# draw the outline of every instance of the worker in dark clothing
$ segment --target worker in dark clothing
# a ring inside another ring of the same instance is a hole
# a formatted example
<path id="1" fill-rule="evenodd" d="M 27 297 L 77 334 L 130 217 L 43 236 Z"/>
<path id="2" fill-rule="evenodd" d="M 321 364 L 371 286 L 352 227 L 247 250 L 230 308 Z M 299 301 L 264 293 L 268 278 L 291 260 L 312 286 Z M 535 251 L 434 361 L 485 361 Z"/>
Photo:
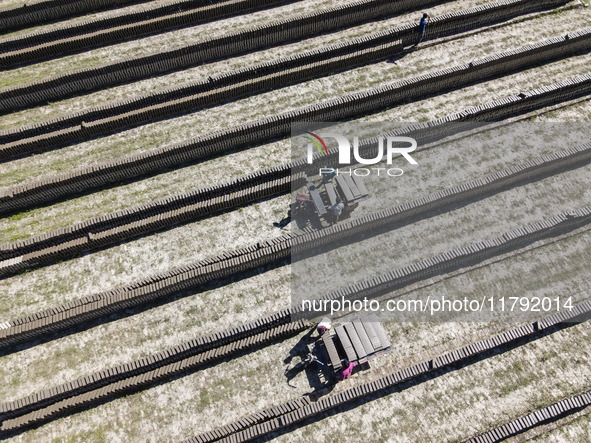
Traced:
<path id="1" fill-rule="evenodd" d="M 420 21 L 419 25 L 417 42 L 415 46 L 419 46 L 417 45 L 422 42 L 427 24 L 429 23 L 430 19 L 429 15 L 426 13 L 424 13 Z"/>
<path id="2" fill-rule="evenodd" d="M 340 216 L 344 209 L 345 205 L 341 200 L 340 198 L 337 198 L 337 203 L 331 207 L 331 217 L 330 224 L 331 226 L 338 222 Z"/>
<path id="3" fill-rule="evenodd" d="M 356 202 L 352 204 L 345 204 L 343 211 L 344 214 L 349 214 L 359 206 L 359 202 Z"/>
<path id="4" fill-rule="evenodd" d="M 331 183 L 332 179 L 336 176 L 336 169 L 332 168 L 327 168 L 329 167 L 325 166 L 321 169 L 322 180 L 321 184 Z"/>

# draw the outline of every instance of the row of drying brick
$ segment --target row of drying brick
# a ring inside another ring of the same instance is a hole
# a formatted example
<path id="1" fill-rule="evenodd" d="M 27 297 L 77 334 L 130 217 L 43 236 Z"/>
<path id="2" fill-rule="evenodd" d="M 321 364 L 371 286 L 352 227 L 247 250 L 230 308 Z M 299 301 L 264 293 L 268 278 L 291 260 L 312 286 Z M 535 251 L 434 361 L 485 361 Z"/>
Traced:
<path id="1" fill-rule="evenodd" d="M 241 125 L 171 146 L 162 148 L 143 154 L 137 154 L 29 183 L 4 189 L 0 197 L 0 212 L 8 212 L 39 204 L 121 180 L 171 167 L 206 156 L 221 153 L 228 149 L 256 143 L 289 133 L 293 121 L 306 120 L 328 121 L 326 114 L 317 109 L 306 108 L 298 112 L 291 112 Z M 553 104 L 563 102 L 588 94 L 591 90 L 591 75 L 586 75 L 570 80 L 564 81 L 545 87 L 478 106 L 444 118 L 408 129 L 409 134 L 424 140 L 428 140 L 427 133 L 431 134 L 430 139 L 439 137 L 439 132 L 449 130 L 445 124 L 451 122 L 456 123 L 470 121 L 495 121 Z M 29 244 L 44 240 L 40 237 L 33 237 L 27 241 L 15 244 L 10 248 L 19 249 Z M 118 217 L 118 212 L 101 218 L 98 222 Z M 286 165 L 284 169 L 295 169 L 299 165 Z M 52 237 L 64 234 L 58 232 L 48 235 Z M 94 219 L 87 222 L 89 226 L 98 221 Z M 0 251 L 6 250 L 7 246 L 0 246 Z M 153 205 L 160 206 L 161 202 L 154 202 Z M 135 212 L 137 208 L 130 209 Z"/>
<path id="2" fill-rule="evenodd" d="M 446 253 L 359 284 L 327 294 L 324 298 L 344 297 L 350 299 L 363 295 L 371 297 L 375 293 L 375 289 L 390 289 L 401 286 L 401 282 L 417 281 L 419 276 L 424 279 L 436 273 L 444 272 L 457 267 L 466 261 L 466 256 L 471 256 L 472 261 L 476 259 L 482 260 L 487 256 L 500 253 L 549 235 L 554 235 L 587 222 L 591 219 L 591 207 L 563 214 L 550 219 L 506 234 L 500 237 Z M 51 408 L 50 404 L 61 401 L 68 397 L 77 389 L 84 391 L 95 388 L 97 382 L 102 387 L 124 376 L 117 370 L 108 370 L 72 384 L 62 385 L 61 389 L 55 388 L 0 406 L 0 416 L 6 417 L 4 429 L 24 426 L 60 412 L 52 410 L 46 415 L 33 412 L 40 408 Z M 157 358 L 148 358 L 147 363 L 154 365 L 158 359 L 160 368 L 163 361 L 177 370 L 182 366 L 178 361 L 171 362 L 169 358 L 177 358 L 180 353 L 171 351 L 165 351 Z M 432 362 L 429 367 L 435 368 L 450 363 L 453 358 L 464 358 L 477 348 L 467 348 Z M 298 311 L 284 311 L 270 317 L 275 319 L 280 318 L 285 322 L 287 318 L 292 319 Z M 126 375 L 137 375 L 137 365 L 121 365 Z M 286 244 L 280 239 L 273 241 L 279 249 L 286 249 Z M 536 329 L 552 325 L 552 320 L 545 323 L 536 323 Z M 554 323 L 565 320 L 565 312 L 554 318 Z M 520 335 L 513 332 L 505 333 L 508 338 L 514 339 Z M 186 357 L 186 349 L 181 345 L 176 350 Z M 206 355 L 216 355 L 216 351 L 210 349 Z M 265 326 L 265 322 L 257 321 L 254 325 Z M 26 414 L 25 416 L 11 420 L 12 416 Z M 167 371 L 158 368 L 155 373 L 160 374 Z M 311 236 L 316 237 L 309 233 L 302 233 L 301 237 Z M 68 403 L 65 408 L 76 407 Z M 431 275 L 426 272 L 430 267 Z M 144 365 L 140 372 L 148 367 Z M 522 330 L 528 332 L 527 327 Z"/>
<path id="3" fill-rule="evenodd" d="M 252 77 L 233 86 L 219 87 L 204 94 L 194 89 L 211 87 L 207 84 L 199 84 L 162 93 L 88 110 L 32 125 L 28 125 L 0 133 L 0 157 L 5 158 L 57 147 L 66 144 L 82 141 L 92 137 L 137 126 L 156 119 L 166 118 L 224 101 L 234 97 L 239 97 L 281 85 L 281 63 L 277 75 L 259 77 L 254 66 L 250 73 L 244 71 L 239 74 L 237 81 L 247 74 Z M 389 84 L 382 87 L 345 97 L 349 105 L 337 115 L 351 116 L 382 108 L 444 90 L 464 86 L 475 81 L 516 70 L 524 69 L 529 66 L 569 56 L 576 52 L 589 49 L 591 38 L 591 29 L 503 53 L 408 80 Z M 315 69 L 304 67 L 288 74 L 284 81 L 290 83 L 339 69 L 346 69 L 359 55 L 343 56 L 331 61 L 316 62 L 321 66 Z M 371 56 L 365 55 L 356 64 L 363 64 L 371 61 Z M 386 55 L 379 51 L 374 57 L 381 59 Z M 376 101 L 376 94 L 383 97 Z M 324 59 L 316 53 L 315 58 Z M 329 100 L 324 106 L 331 105 Z M 393 48 L 399 47 L 393 42 Z"/>
<path id="4" fill-rule="evenodd" d="M 466 441 L 466 443 L 494 443 L 502 441 L 510 437 L 520 434 L 538 426 L 555 421 L 565 416 L 579 411 L 591 405 L 591 390 L 581 394 L 561 400 L 551 405 L 538 410 L 519 418 L 489 430 Z"/>
<path id="5" fill-rule="evenodd" d="M 15 258 L 22 257 L 22 265 L 26 266 L 26 260 L 42 260 L 46 263 L 56 261 L 50 257 L 57 253 L 62 259 L 66 257 L 60 249 L 63 245 L 86 238 L 85 245 L 80 251 L 106 245 L 125 238 L 196 219 L 200 217 L 239 206 L 243 206 L 258 199 L 289 192 L 291 185 L 299 185 L 306 179 L 302 173 L 291 175 L 288 167 L 273 167 L 236 179 L 193 191 L 172 196 L 147 204 L 95 217 L 79 223 L 44 234 L 0 246 L 0 260 L 6 261 Z M 5 263 L 0 261 L 0 268 L 4 268 Z"/>
<path id="6" fill-rule="evenodd" d="M 47 58 L 53 49 L 55 56 L 88 48 L 110 44 L 123 39 L 139 38 L 144 35 L 154 34 L 186 26 L 191 26 L 232 15 L 283 3 L 286 0 L 238 0 L 207 2 L 200 0 L 182 0 L 124 14 L 79 22 L 44 31 L 18 35 L 8 39 L 0 40 L 0 57 L 19 54 L 18 64 L 38 59 L 38 48 L 43 47 L 42 57 Z"/>
<path id="7" fill-rule="evenodd" d="M 3 419 L 2 430 L 9 431 L 51 419 L 104 400 L 160 379 L 190 369 L 210 358 L 215 359 L 243 349 L 239 344 L 227 342 L 239 337 L 244 328 L 239 328 L 231 333 L 213 335 L 208 342 L 218 345 L 207 350 L 200 348 L 201 357 L 195 357 L 195 347 L 190 358 L 186 349 L 199 343 L 193 342 L 168 350 L 139 362 L 119 366 L 49 390 L 0 406 L 0 415 Z M 580 317 L 590 309 L 591 301 L 577 306 L 573 312 L 562 312 L 541 321 L 506 332 L 498 336 L 443 355 L 429 362 L 423 370 L 437 369 L 507 342 L 516 340 L 541 329 L 547 328 L 560 322 L 571 321 L 575 317 Z M 253 346 L 270 339 L 275 339 L 290 331 L 298 332 L 308 326 L 305 322 L 291 323 L 294 312 L 284 311 L 270 317 L 274 326 L 279 322 L 284 324 L 276 328 L 277 334 L 266 332 L 260 333 L 261 328 L 268 328 L 270 321 L 263 319 L 252 323 L 248 329 L 251 337 L 241 340 L 245 347 Z M 504 235 L 502 239 L 516 240 L 519 233 L 526 236 L 534 234 L 536 230 L 548 229 L 556 233 L 559 223 L 565 222 L 559 217 Z M 422 365 L 400 371 L 401 379 L 418 375 L 418 371 Z M 350 295 L 340 291 L 339 296 L 352 297 L 354 292 L 359 293 L 359 285 L 354 285 Z M 394 272 L 386 276 L 391 279 L 401 278 L 405 272 Z M 583 211 L 569 212 L 569 220 L 581 216 Z M 456 260 L 458 256 L 455 250 L 445 255 L 449 260 Z M 498 246 L 498 239 L 481 243 L 486 246 Z M 353 398 L 346 393 L 341 393 L 345 400 Z M 471 253 L 478 253 L 477 248 L 469 247 Z M 363 389 L 360 390 L 359 395 L 365 395 Z M 261 334 L 256 338 L 252 332 Z M 286 424 L 284 416 L 280 421 Z M 267 423 L 261 424 L 265 430 Z M 384 387 L 378 380 L 378 385 Z M 301 415 L 296 411 L 295 416 Z M 590 209 L 587 216 L 591 215 Z"/>
<path id="8" fill-rule="evenodd" d="M 285 69 L 280 65 L 276 66 L 277 72 L 267 75 L 260 73 L 254 68 L 248 72 L 242 72 L 227 86 L 224 81 L 208 81 L 174 90 L 110 105 L 106 107 L 94 109 L 72 116 L 67 116 L 22 132 L 13 132 L 4 136 L 2 152 L 6 157 L 44 150 L 64 144 L 80 141 L 98 135 L 102 135 L 208 107 L 286 86 L 339 71 L 375 62 L 391 56 L 402 50 L 399 41 L 381 45 L 326 60 L 322 55 L 316 55 L 309 60 L 303 60 L 303 66 L 292 69 Z M 48 138 L 45 134 L 51 134 Z"/>
<path id="9" fill-rule="evenodd" d="M 268 46 L 361 23 L 418 7 L 421 2 L 417 0 L 401 0 L 388 2 L 384 0 L 362 0 L 354 3 L 272 23 L 268 25 L 256 27 L 213 40 L 207 40 L 199 44 L 173 51 L 173 53 L 199 50 L 205 58 L 193 62 L 196 63 L 255 50 Z M 44 44 L 42 40 L 37 46 L 10 53 L 0 54 L 0 63 L 6 67 L 33 61 L 51 58 L 59 55 L 121 40 L 138 33 L 142 34 L 158 32 L 165 25 L 158 20 L 144 22 L 101 31 L 100 22 L 94 24 L 99 29 L 92 34 L 86 34 L 49 42 Z M 191 20 L 196 20 L 203 11 L 208 12 L 206 8 L 195 14 L 174 14 L 165 22 L 179 23 L 175 26 L 188 26 Z M 241 2 L 220 3 L 219 8 L 233 8 Z M 166 28 L 174 27 L 170 23 L 166 23 Z M 257 0 L 243 0 L 243 2 L 255 2 Z M 439 3 L 433 0 L 428 0 L 427 3 Z M 224 52 L 219 51 L 224 48 Z"/>
<path id="10" fill-rule="evenodd" d="M 81 14 L 131 3 L 138 3 L 151 0 L 124 0 L 120 1 L 114 0 L 42 0 L 35 2 L 28 2 L 5 8 L 0 11 L 0 32 L 4 32 L 21 28 L 26 26 L 43 23 L 50 20 L 61 19 Z"/>
<path id="11" fill-rule="evenodd" d="M 395 225 L 436 211 L 440 213 L 459 204 L 468 204 L 476 199 L 491 195 L 525 183 L 532 182 L 568 169 L 586 166 L 591 160 L 591 142 L 586 144 L 570 148 L 540 157 L 535 158 L 474 180 L 439 191 L 375 213 L 359 217 L 340 224 L 338 231 L 336 226 L 294 237 L 293 244 L 294 253 L 361 235 L 367 236 L 386 227 Z M 360 151 L 365 158 L 373 158 L 376 146 L 372 144 L 360 144 Z M 564 218 L 570 220 L 575 217 L 565 216 L 558 217 L 559 221 Z M 392 134 L 407 133 L 402 131 L 396 131 Z M 584 210 L 580 217 L 586 217 Z M 331 155 L 337 154 L 330 151 Z"/>
<path id="12" fill-rule="evenodd" d="M 434 211 L 442 211 L 506 189 L 572 168 L 588 164 L 591 159 L 591 143 L 540 157 L 467 183 L 455 186 L 377 213 L 364 216 L 318 231 L 301 231 L 295 236 L 284 236 L 246 248 L 236 250 L 117 289 L 103 293 L 85 297 L 62 306 L 4 323 L 4 328 L 0 330 L 0 345 L 8 346 L 99 317 L 109 313 L 167 296 L 179 291 L 264 265 L 283 260 L 313 248 L 322 247 L 361 235 L 367 236 L 374 232 L 397 223 L 426 216 Z M 395 283 L 401 285 L 461 265 L 478 257 L 490 256 L 564 229 L 569 229 L 588 222 L 587 212 L 576 213 L 558 216 L 547 230 L 545 225 L 509 233 L 501 238 L 500 244 L 491 249 L 486 242 L 438 256 L 399 271 Z M 375 146 L 361 143 L 361 153 L 369 158 L 367 154 Z M 371 284 L 372 292 L 385 289 Z"/>
<path id="13" fill-rule="evenodd" d="M 5 323 L 0 331 L 0 347 L 8 346 L 44 335 L 120 310 L 146 303 L 176 293 L 185 289 L 224 279 L 233 275 L 275 262 L 279 262 L 288 259 L 290 254 L 289 243 L 290 235 L 285 235 L 280 237 L 261 242 L 202 260 L 170 271 L 150 276 L 126 286 L 76 299 L 62 305 Z"/>
<path id="14" fill-rule="evenodd" d="M 63 399 L 74 389 L 86 387 L 89 391 L 119 380 L 140 374 L 146 371 L 159 368 L 191 356 L 214 351 L 224 346 L 265 333 L 275 328 L 291 324 L 290 310 L 283 310 L 266 317 L 260 318 L 245 324 L 207 335 L 173 347 L 130 363 L 123 364 L 79 378 L 71 382 L 47 389 L 16 401 L 0 404 L 0 418 L 10 417 L 30 411 L 32 407 L 39 407 Z"/>
<path id="15" fill-rule="evenodd" d="M 339 300 L 343 298 L 350 300 L 367 298 L 371 299 L 423 280 L 482 262 L 492 257 L 504 254 L 524 247 L 542 239 L 553 237 L 566 233 L 587 225 L 591 222 L 591 205 L 577 210 L 559 214 L 549 219 L 508 232 L 500 236 L 439 254 L 385 274 L 377 276 L 347 287 L 337 289 L 321 296 L 320 300 Z M 325 245 L 331 241 L 338 241 L 349 237 L 351 231 L 337 230 L 330 236 L 320 236 L 310 233 L 292 238 L 294 244 L 299 243 L 309 248 Z M 365 224 L 368 228 L 384 226 L 384 219 L 371 219 Z M 297 319 L 303 316 L 317 316 L 318 312 L 299 312 L 293 312 Z M 422 204 L 429 204 L 428 199 L 424 199 Z M 330 303 L 325 307 L 330 310 Z M 365 232 L 367 237 L 371 233 Z"/>
<path id="16" fill-rule="evenodd" d="M 108 73 L 103 72 L 101 67 L 80 71 L 49 79 L 5 89 L 0 92 L 0 111 L 12 111 L 39 104 L 64 98 L 80 92 L 86 93 L 90 90 L 108 87 L 118 83 L 138 80 L 147 75 L 161 74 L 166 71 L 181 69 L 221 56 L 218 52 L 214 57 L 197 51 L 196 47 L 192 50 L 186 49 L 180 59 L 177 53 L 162 53 L 159 58 L 147 58 L 141 69 L 119 69 L 111 65 Z M 233 71 L 224 75 L 212 77 L 211 83 L 197 83 L 154 94 L 152 99 L 141 97 L 129 103 L 135 103 L 134 110 L 141 101 L 152 104 L 180 97 L 178 93 L 190 87 L 195 92 L 210 91 L 215 84 L 227 85 L 278 72 L 280 64 L 282 69 L 294 68 L 309 63 L 317 62 L 354 52 L 401 40 L 404 47 L 415 43 L 418 25 L 406 25 L 325 48 L 305 52 L 294 56 Z M 438 17 L 432 19 L 425 35 L 425 39 L 432 39 L 508 19 L 544 8 L 561 6 L 567 0 L 547 0 L 540 2 L 529 0 L 504 0 L 483 6 Z M 190 54 L 196 51 L 202 54 L 200 59 L 192 61 Z M 220 45 L 213 45 L 218 51 Z M 344 69 L 348 64 L 344 64 L 340 69 Z M 85 123 L 93 119 L 85 118 Z M 201 42 L 198 47 L 207 45 Z M 392 56 L 397 52 L 393 49 Z"/>
<path id="17" fill-rule="evenodd" d="M 71 82 L 90 80 L 93 85 L 86 84 L 87 89 L 95 89 L 99 84 L 103 87 L 123 81 L 135 80 L 167 71 L 182 69 L 219 58 L 233 56 L 298 39 L 307 38 L 311 35 L 327 32 L 414 9 L 425 3 L 417 0 L 400 0 L 388 2 L 384 0 L 362 0 L 354 3 L 284 20 L 234 33 L 224 37 L 208 40 L 174 50 L 81 71 L 74 74 L 62 75 L 53 79 L 53 87 Z M 50 57 L 52 53 L 47 50 L 40 57 Z M 441 3 L 441 0 L 428 0 L 427 4 Z M 55 83 L 61 77 L 64 81 Z M 11 62 L 18 63 L 18 58 Z"/>
<path id="18" fill-rule="evenodd" d="M 33 245 L 28 252 L 13 256 L 0 262 L 0 275 L 5 276 L 12 275 L 24 269 L 48 265 L 60 260 L 73 258 L 86 251 L 92 250 L 148 233 L 172 227 L 177 224 L 185 223 L 229 209 L 246 205 L 263 198 L 288 193 L 292 185 L 292 178 L 288 177 L 270 181 L 263 185 L 213 198 L 207 201 L 191 204 L 151 215 L 147 214 L 140 218 L 129 217 L 120 219 L 120 223 L 99 230 L 87 229 L 77 235 L 73 239 L 59 240 L 51 237 L 41 245 Z M 304 179 L 295 179 L 300 186 L 304 184 Z"/>

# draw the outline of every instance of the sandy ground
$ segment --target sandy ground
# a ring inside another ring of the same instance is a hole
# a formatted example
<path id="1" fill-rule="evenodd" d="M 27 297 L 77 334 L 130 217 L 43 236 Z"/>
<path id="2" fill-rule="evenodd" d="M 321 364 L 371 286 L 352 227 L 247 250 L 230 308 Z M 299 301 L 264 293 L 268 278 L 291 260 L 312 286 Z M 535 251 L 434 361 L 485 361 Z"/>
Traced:
<path id="1" fill-rule="evenodd" d="M 591 418 L 587 415 L 579 418 L 571 422 L 561 426 L 551 431 L 527 441 L 535 442 L 558 443 L 585 443 L 591 441 Z"/>
<path id="2" fill-rule="evenodd" d="M 590 387 L 589 342 L 591 326 L 587 323 L 399 392 L 278 437 L 277 441 L 342 441 L 452 441 L 462 439 Z M 0 398 L 8 401 L 98 370 L 128 361 L 289 306 L 290 266 L 282 266 L 220 286 L 183 294 L 165 304 L 112 321 L 0 358 Z M 588 9 L 541 16 L 431 45 L 393 63 L 377 64 L 114 135 L 1 165 L 1 186 L 181 140 L 218 128 L 432 70 L 590 25 Z M 12 439 L 19 442 L 55 441 L 90 442 L 178 441 L 311 391 L 304 373 L 286 384 L 284 360 L 298 341 L 300 336 L 48 424 Z M 271 223 L 283 217 L 289 196 L 283 196 L 10 278 L 0 281 L 0 319 L 14 318 L 80 296 L 104 290 L 220 252 L 281 234 Z M 492 235 L 565 210 L 589 204 L 588 166 L 505 193 L 392 233 L 391 241 L 407 233 L 421 246 L 405 244 L 402 256 L 389 258 L 392 268 L 483 238 L 482 231 Z M 0 242 L 43 232 L 89 217 L 213 183 L 257 168 L 290 160 L 289 143 L 287 139 L 100 192 L 0 220 Z M 413 291 L 419 296 L 440 293 L 578 294 L 588 289 L 591 233 L 585 232 Z M 359 120 L 403 121 L 431 119 L 484 102 L 588 72 L 590 57 L 586 54 L 369 116 Z M 43 119 L 172 84 L 180 84 L 217 69 L 221 71 L 286 54 L 416 19 L 416 13 L 198 68 L 0 118 L 3 128 Z M 513 325 L 478 323 L 389 323 L 387 329 L 395 349 L 376 361 L 371 369 L 336 387 L 338 391 L 503 330 Z M 16 83 L 59 72 L 66 66 L 83 67 L 93 56 L 100 60 L 108 50 L 114 60 L 171 47 L 241 26 L 264 22 L 276 9 L 130 42 L 11 72 L 4 81 Z M 544 147 L 532 146 L 522 152 L 500 151 L 496 157 L 480 154 L 469 167 L 442 173 L 440 167 L 453 163 L 453 155 L 437 148 L 421 154 L 421 167 L 408 176 L 421 195 L 545 153 Z M 533 117 L 540 121 L 589 121 L 591 101 L 583 100 Z M 588 417 L 549 434 L 548 441 L 588 441 Z M 431 9 L 433 14 L 462 9 L 485 2 L 459 1 Z M 312 2 L 300 2 L 301 7 L 311 8 Z"/>

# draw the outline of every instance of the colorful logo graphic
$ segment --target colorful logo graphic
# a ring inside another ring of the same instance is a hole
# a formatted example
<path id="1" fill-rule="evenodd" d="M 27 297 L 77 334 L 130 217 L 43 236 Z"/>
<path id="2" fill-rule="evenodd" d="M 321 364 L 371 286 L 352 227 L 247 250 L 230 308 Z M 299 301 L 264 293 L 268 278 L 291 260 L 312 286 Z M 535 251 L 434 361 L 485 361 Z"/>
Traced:
<path id="1" fill-rule="evenodd" d="M 305 132 L 308 134 L 315 138 L 313 138 L 305 136 L 303 137 L 311 141 L 317 146 L 321 153 L 323 153 L 328 156 L 328 150 L 325 143 L 324 142 L 319 136 L 315 134 L 310 132 Z M 322 148 L 324 148 L 324 152 L 323 150 Z"/>

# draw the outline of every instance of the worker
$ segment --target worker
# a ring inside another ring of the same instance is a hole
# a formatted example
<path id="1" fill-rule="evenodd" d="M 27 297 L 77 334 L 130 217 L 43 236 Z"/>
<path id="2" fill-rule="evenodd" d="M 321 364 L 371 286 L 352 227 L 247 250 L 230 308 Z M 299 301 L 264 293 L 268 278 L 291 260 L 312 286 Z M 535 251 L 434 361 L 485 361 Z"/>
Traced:
<path id="1" fill-rule="evenodd" d="M 355 209 L 359 206 L 359 202 L 355 202 L 357 203 L 350 204 L 346 204 L 343 210 L 343 213 L 348 214 L 350 214 Z"/>
<path id="2" fill-rule="evenodd" d="M 336 176 L 336 169 L 327 167 L 328 166 L 325 166 L 321 168 L 322 180 L 321 184 L 331 183 L 332 179 Z"/>
<path id="3" fill-rule="evenodd" d="M 332 328 L 332 324 L 330 318 L 326 317 L 323 317 L 317 326 L 317 330 L 320 335 L 322 335 L 327 332 Z"/>
<path id="4" fill-rule="evenodd" d="M 419 25 L 417 42 L 415 46 L 418 46 L 422 41 L 423 40 L 426 27 L 430 20 L 429 14 L 428 13 L 424 13 L 420 21 Z"/>
<path id="5" fill-rule="evenodd" d="M 332 217 L 331 226 L 338 222 L 340 216 L 344 209 L 345 205 L 340 198 L 337 198 L 337 203 L 331 207 Z"/>
<path id="6" fill-rule="evenodd" d="M 338 376 L 337 377 L 338 380 L 345 380 L 351 377 L 353 370 L 353 369 L 356 365 L 356 363 L 352 362 L 350 362 L 346 359 L 345 359 L 342 366 L 341 370 Z"/>
<path id="7" fill-rule="evenodd" d="M 310 364 L 315 363 L 324 366 L 324 365 L 325 364 L 318 360 L 317 356 L 315 356 L 312 352 L 308 352 L 306 358 L 302 359 L 302 362 L 301 362 L 304 367 L 308 367 Z"/>

